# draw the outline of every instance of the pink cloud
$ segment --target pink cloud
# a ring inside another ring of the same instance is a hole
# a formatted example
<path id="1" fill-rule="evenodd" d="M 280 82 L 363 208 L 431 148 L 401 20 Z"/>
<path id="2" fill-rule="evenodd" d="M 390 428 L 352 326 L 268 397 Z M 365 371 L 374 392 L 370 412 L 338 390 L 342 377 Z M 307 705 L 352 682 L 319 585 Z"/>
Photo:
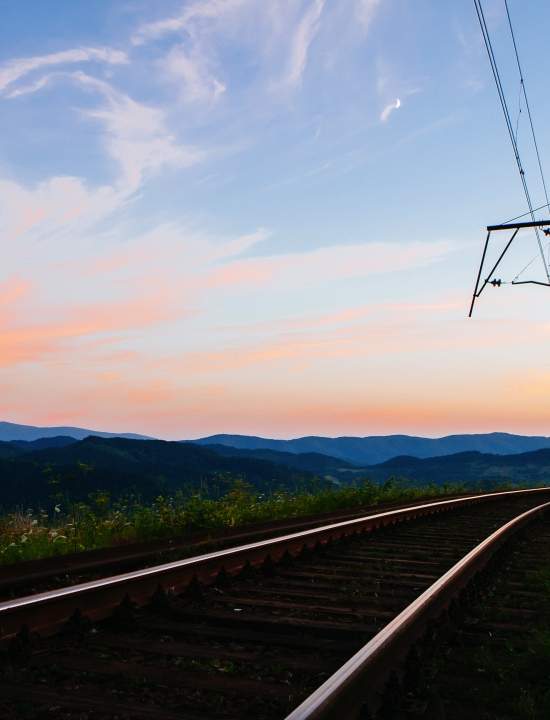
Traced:
<path id="1" fill-rule="evenodd" d="M 269 287 L 288 288 L 300 288 L 306 286 L 331 284 L 338 280 L 368 276 L 374 274 L 393 272 L 428 265 L 441 259 L 451 250 L 447 243 L 425 243 L 417 242 L 397 247 L 390 243 L 379 243 L 375 242 L 356 245 L 333 246 L 302 252 L 241 259 L 228 262 L 221 267 L 206 272 L 204 276 L 205 287 L 216 286 L 226 286 L 255 287 L 260 283 L 264 284 L 269 281 Z"/>
<path id="2" fill-rule="evenodd" d="M 59 320 L 47 323 L 36 324 L 5 317 L 0 324 L 0 366 L 7 367 L 24 362 L 38 362 L 51 356 L 66 353 L 70 344 L 77 340 L 84 340 L 102 343 L 112 343 L 130 331 L 160 325 L 173 317 L 173 312 L 166 303 L 166 298 L 150 298 L 101 304 L 85 305 L 62 312 Z"/>
<path id="3" fill-rule="evenodd" d="M 0 284 L 0 307 L 11 305 L 28 294 L 31 288 L 31 284 L 28 280 L 24 280 L 20 278 L 12 278 Z"/>
<path id="4" fill-rule="evenodd" d="M 262 264 L 246 262 L 241 262 L 219 267 L 205 275 L 203 283 L 199 284 L 205 289 L 210 288 L 220 288 L 237 285 L 243 288 L 251 288 L 260 286 L 273 277 L 274 269 Z"/>

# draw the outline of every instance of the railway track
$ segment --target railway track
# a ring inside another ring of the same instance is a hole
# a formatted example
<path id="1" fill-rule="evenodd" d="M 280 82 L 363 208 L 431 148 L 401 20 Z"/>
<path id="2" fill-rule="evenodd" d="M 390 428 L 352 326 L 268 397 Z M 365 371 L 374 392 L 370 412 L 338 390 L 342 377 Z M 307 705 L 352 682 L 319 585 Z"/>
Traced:
<path id="1" fill-rule="evenodd" d="M 366 669 L 371 673 L 370 695 L 381 688 L 385 672 L 361 656 L 421 598 L 482 542 L 506 523 L 550 499 L 550 491 L 535 490 L 442 501 L 370 515 L 132 573 L 7 602 L 0 603 L 0 635 L 4 640 L 5 652 L 0 675 L 0 709 L 3 718 L 115 719 L 132 718 L 235 720 L 239 718 L 277 719 L 287 718 L 356 717 L 365 699 L 358 687 Z M 373 654 L 396 662 L 423 628 L 418 622 L 414 629 L 397 635 L 397 644 L 388 636 Z"/>
<path id="2" fill-rule="evenodd" d="M 189 556 L 270 538 L 276 535 L 298 532 L 328 524 L 361 517 L 368 513 L 416 505 L 423 501 L 429 502 L 431 498 L 418 498 L 414 501 L 368 506 L 352 510 L 339 510 L 311 516 L 282 519 L 254 524 L 249 526 L 207 532 L 191 533 L 182 537 L 123 545 L 22 562 L 0 568 L 0 601 L 66 586 L 181 559 Z M 452 499 L 462 495 L 447 495 L 444 499 Z"/>
<path id="3" fill-rule="evenodd" d="M 478 589 L 473 600 L 444 625 L 439 637 L 420 652 L 414 677 L 405 677 L 400 701 L 388 715 L 404 720 L 430 717 L 434 720 L 460 720 L 464 717 L 505 720 L 546 720 L 550 715 L 550 514 L 533 523 L 503 555 L 502 561 Z"/>

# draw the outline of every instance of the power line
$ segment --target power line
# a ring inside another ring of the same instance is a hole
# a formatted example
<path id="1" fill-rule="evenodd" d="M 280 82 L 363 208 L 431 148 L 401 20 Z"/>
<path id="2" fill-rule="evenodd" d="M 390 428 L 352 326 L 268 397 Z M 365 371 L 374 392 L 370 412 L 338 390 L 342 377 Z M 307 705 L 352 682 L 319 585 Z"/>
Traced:
<path id="1" fill-rule="evenodd" d="M 524 97 L 530 125 L 535 150 L 546 202 L 546 206 L 550 211 L 550 203 L 541 160 L 529 103 L 528 101 L 524 78 L 519 58 L 519 54 L 515 37 L 508 5 L 508 0 L 504 0 L 507 17 L 515 53 L 518 69 L 520 76 L 520 82 Z M 550 262 L 550 245 L 548 245 L 548 262 Z M 516 143 L 517 141 L 517 127 L 516 129 Z M 519 121 L 519 113 L 518 115 L 518 123 Z"/>
<path id="2" fill-rule="evenodd" d="M 515 217 L 505 221 L 500 224 L 507 224 L 511 223 L 528 215 L 530 215 L 530 211 L 527 211 L 527 212 Z M 548 206 L 547 205 L 546 203 L 534 209 L 533 212 L 536 212 Z"/>
<path id="3" fill-rule="evenodd" d="M 534 211 L 522 164 L 520 155 L 504 91 L 492 45 L 481 2 L 481 0 L 474 0 L 475 7 L 492 71 L 508 131 L 518 169 L 532 220 L 535 221 Z M 550 275 L 538 229 L 535 227 L 535 232 L 541 257 L 545 270 L 548 281 L 550 284 Z M 519 57 L 516 51 L 516 57 L 519 64 Z M 522 76 L 520 67 L 520 78 Z"/>
<path id="4" fill-rule="evenodd" d="M 514 32 L 513 28 L 507 0 L 504 0 L 508 22 L 513 43 L 516 60 L 520 77 L 521 88 L 522 88 L 529 120 L 540 173 L 546 201 L 546 206 L 550 211 L 550 203 L 539 151 L 538 144 L 536 138 L 533 122 L 524 79 Z"/>
<path id="5" fill-rule="evenodd" d="M 518 113 L 516 122 L 515 137 L 516 144 L 518 143 L 519 129 L 519 124 L 522 112 L 521 101 L 522 93 L 521 89 L 522 85 L 520 81 L 520 86 L 518 102 Z"/>
<path id="6" fill-rule="evenodd" d="M 534 213 L 522 163 L 511 120 L 501 79 L 493 49 L 481 2 L 481 0 L 474 0 L 474 3 L 491 66 L 494 78 L 510 138 L 518 169 L 527 201 L 529 212 L 533 221 L 535 220 Z M 539 250 L 548 280 L 550 283 L 550 277 L 538 229 L 534 229 L 539 247 Z"/>

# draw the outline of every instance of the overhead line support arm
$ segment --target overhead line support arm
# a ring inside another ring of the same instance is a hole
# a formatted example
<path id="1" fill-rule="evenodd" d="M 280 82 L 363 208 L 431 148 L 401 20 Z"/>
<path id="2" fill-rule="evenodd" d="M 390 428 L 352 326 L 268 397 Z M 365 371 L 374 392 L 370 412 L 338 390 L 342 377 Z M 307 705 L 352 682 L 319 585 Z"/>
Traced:
<path id="1" fill-rule="evenodd" d="M 550 220 L 537 220 L 539 221 L 534 221 L 518 223 L 509 223 L 503 224 L 486 226 L 488 232 L 504 230 L 515 229 L 532 228 L 536 228 L 544 226 L 550 226 Z"/>

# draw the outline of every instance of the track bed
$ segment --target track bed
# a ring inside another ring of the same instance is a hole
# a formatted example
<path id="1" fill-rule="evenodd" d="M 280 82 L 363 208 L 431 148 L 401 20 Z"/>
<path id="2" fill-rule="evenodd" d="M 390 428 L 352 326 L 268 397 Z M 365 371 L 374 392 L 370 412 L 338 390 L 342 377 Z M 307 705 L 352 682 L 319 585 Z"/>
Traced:
<path id="1" fill-rule="evenodd" d="M 206 588 L 193 583 L 183 595 L 171 596 L 159 592 L 149 606 L 137 609 L 124 602 L 109 619 L 95 624 L 77 618 L 62 633 L 49 638 L 27 640 L 24 633 L 17 638 L 4 662 L 0 678 L 1 716 L 7 718 L 84 720 L 146 718 L 190 720 L 282 719 L 398 613 L 479 542 L 507 520 L 541 502 L 538 496 L 504 498 L 402 523 L 305 552 L 298 558 L 285 557 L 281 563 L 266 562 L 261 570 L 246 569 L 235 579 L 220 573 L 215 584 Z"/>

